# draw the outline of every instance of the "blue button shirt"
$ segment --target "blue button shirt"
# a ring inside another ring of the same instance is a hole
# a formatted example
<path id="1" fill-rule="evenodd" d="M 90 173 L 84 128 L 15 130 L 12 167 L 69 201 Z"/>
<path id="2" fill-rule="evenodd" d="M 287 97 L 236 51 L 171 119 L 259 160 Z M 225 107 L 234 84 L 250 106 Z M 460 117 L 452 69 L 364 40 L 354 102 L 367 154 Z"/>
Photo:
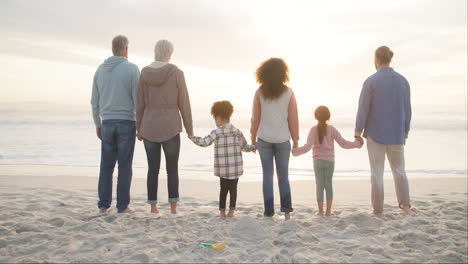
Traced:
<path id="1" fill-rule="evenodd" d="M 360 133 L 364 130 L 364 137 L 369 136 L 378 143 L 388 145 L 402 145 L 409 132 L 412 110 L 411 112 L 410 89 L 408 81 L 401 75 L 389 67 L 383 67 L 365 81 L 361 92 L 356 122 L 355 132 Z"/>

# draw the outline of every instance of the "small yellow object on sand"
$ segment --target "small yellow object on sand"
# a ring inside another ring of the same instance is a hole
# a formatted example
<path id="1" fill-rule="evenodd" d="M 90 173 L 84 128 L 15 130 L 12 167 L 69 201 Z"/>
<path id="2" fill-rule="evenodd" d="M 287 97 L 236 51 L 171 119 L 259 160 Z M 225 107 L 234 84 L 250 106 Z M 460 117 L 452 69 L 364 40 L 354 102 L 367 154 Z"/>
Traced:
<path id="1" fill-rule="evenodd" d="M 201 245 L 206 247 L 210 247 L 215 250 L 218 251 L 220 251 L 226 248 L 226 244 L 224 243 L 209 244 L 203 243 L 199 243 L 196 245 Z"/>
<path id="2" fill-rule="evenodd" d="M 223 243 L 216 243 L 218 244 L 214 244 L 211 246 L 214 250 L 219 251 L 220 251 L 226 248 L 226 245 Z"/>

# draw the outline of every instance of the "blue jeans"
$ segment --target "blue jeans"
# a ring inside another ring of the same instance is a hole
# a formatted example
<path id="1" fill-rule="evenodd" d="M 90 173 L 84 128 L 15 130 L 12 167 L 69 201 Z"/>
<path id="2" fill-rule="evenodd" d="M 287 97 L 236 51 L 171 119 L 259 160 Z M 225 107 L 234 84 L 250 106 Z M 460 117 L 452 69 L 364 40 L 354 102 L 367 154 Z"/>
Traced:
<path id="1" fill-rule="evenodd" d="M 288 175 L 289 159 L 290 155 L 291 145 L 289 141 L 281 143 L 270 143 L 258 138 L 257 144 L 261 160 L 263 171 L 263 186 L 264 208 L 264 216 L 274 216 L 274 203 L 273 180 L 274 169 L 273 160 L 275 161 L 280 195 L 281 212 L 291 212 L 293 211 L 291 199 L 291 193 Z"/>
<path id="2" fill-rule="evenodd" d="M 98 189 L 99 197 L 98 208 L 110 208 L 112 200 L 113 174 L 116 162 L 118 162 L 117 204 L 118 212 L 122 212 L 128 207 L 130 200 L 130 191 L 132 176 L 132 165 L 135 143 L 136 128 L 135 121 L 115 119 L 102 121 L 101 134 L 101 159 L 99 181 Z"/>
<path id="3" fill-rule="evenodd" d="M 164 142 L 154 142 L 144 139 L 144 144 L 147 156 L 148 165 L 147 182 L 148 204 L 157 204 L 158 180 L 161 156 L 161 147 L 163 148 L 166 162 L 167 180 L 169 201 L 170 203 L 179 201 L 179 186 L 178 167 L 178 163 L 180 148 L 180 134 L 177 134 L 176 136 Z"/>

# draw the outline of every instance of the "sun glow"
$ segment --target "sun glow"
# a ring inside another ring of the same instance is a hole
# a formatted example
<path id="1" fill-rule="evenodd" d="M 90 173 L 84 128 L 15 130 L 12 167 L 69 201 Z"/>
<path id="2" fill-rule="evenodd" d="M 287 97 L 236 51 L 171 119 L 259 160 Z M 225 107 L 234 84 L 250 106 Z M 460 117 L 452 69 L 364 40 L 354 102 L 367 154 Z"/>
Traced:
<path id="1" fill-rule="evenodd" d="M 256 88 L 254 73 L 260 62 L 270 57 L 282 57 L 290 67 L 290 85 L 295 91 L 300 111 L 309 113 L 318 105 L 323 104 L 335 109 L 346 106 L 352 107 L 356 104 L 363 81 L 375 71 L 373 64 L 373 50 L 382 44 L 389 45 L 395 52 L 393 66 L 410 80 L 415 105 L 453 104 L 466 106 L 466 52 L 467 48 L 466 1 L 399 1 L 385 2 L 372 0 L 356 2 L 346 1 L 295 1 L 289 2 L 264 0 L 217 4 L 210 1 L 187 1 L 182 11 L 176 4 L 126 1 L 116 5 L 114 11 L 108 14 L 106 21 L 102 21 L 99 11 L 108 8 L 103 3 L 93 7 L 96 13 L 89 13 L 85 2 L 83 7 L 54 6 L 51 11 L 36 12 L 38 17 L 23 15 L 36 9 L 31 2 L 27 13 L 22 6 L 21 12 L 6 8 L 5 19 L 0 25 L 0 31 L 6 37 L 0 46 L 1 60 L 0 69 L 4 77 L 0 86 L 4 95 L 1 100 L 6 102 L 41 101 L 61 103 L 70 95 L 77 104 L 88 105 L 92 76 L 97 66 L 110 54 L 110 39 L 117 33 L 127 34 L 130 39 L 130 59 L 141 68 L 153 61 L 153 44 L 160 38 L 169 38 L 175 45 L 175 54 L 172 62 L 180 66 L 185 72 L 194 106 L 204 108 L 215 99 L 231 99 L 238 109 L 249 113 L 251 106 L 251 98 Z M 74 18 L 72 23 L 62 19 L 59 24 L 50 12 L 63 13 Z M 165 10 L 157 18 L 151 10 Z M 450 87 L 442 95 L 439 91 L 440 87 Z M 95 25 L 95 30 L 90 30 L 89 24 Z M 28 73 L 27 81 L 23 76 L 24 71 Z M 137 14 L 128 13 L 128 7 Z"/>

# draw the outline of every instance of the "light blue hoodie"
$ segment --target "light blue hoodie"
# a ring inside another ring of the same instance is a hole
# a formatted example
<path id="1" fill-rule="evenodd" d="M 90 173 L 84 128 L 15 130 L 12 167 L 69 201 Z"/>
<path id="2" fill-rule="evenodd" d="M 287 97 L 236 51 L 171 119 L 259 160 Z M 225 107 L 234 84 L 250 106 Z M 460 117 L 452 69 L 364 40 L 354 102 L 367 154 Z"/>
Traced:
<path id="1" fill-rule="evenodd" d="M 94 76 L 91 102 L 94 122 L 97 128 L 101 127 L 101 120 L 112 119 L 118 119 L 131 120 L 135 121 L 135 114 L 137 95 L 137 88 L 140 74 L 139 69 L 135 64 L 129 62 L 127 58 L 118 56 L 112 56 L 105 60 L 98 68 Z"/>

